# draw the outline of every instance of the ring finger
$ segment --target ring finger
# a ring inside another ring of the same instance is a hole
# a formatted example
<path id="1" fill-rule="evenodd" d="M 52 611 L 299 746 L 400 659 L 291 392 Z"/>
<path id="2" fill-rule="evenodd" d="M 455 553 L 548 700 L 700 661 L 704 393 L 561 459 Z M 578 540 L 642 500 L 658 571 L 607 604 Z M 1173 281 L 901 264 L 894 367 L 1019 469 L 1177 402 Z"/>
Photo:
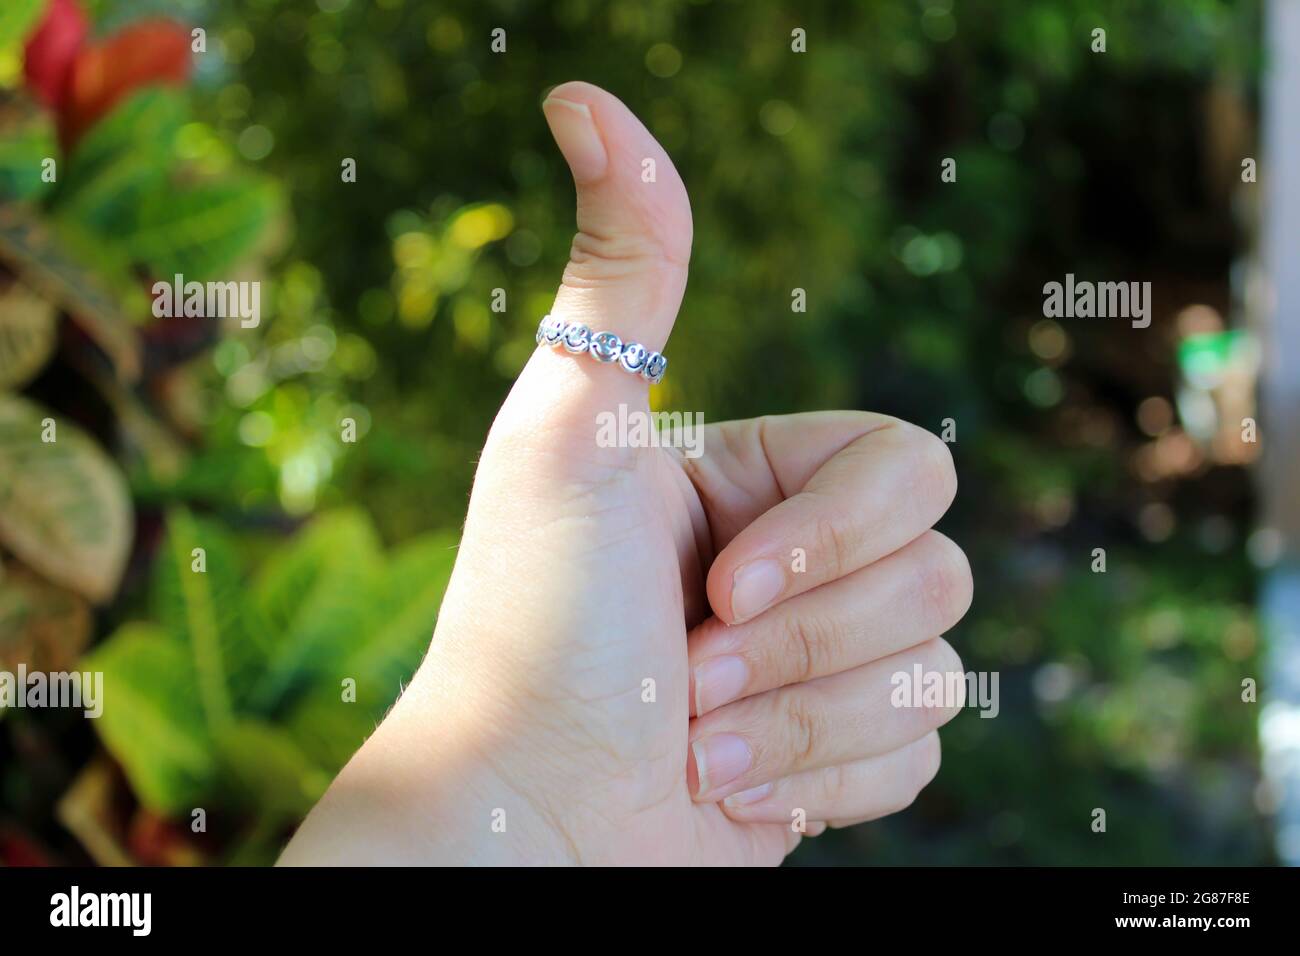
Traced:
<path id="1" fill-rule="evenodd" d="M 725 706 L 691 722 L 687 772 L 689 788 L 698 802 L 712 802 L 765 783 L 804 771 L 850 763 L 868 757 L 885 754 L 922 737 L 953 717 L 964 702 L 965 682 L 960 660 L 947 641 L 936 639 L 852 670 L 767 692 Z M 937 674 L 943 688 L 953 689 L 935 701 L 918 693 L 914 706 L 894 706 L 896 674 L 909 678 L 919 669 L 928 683 Z"/>

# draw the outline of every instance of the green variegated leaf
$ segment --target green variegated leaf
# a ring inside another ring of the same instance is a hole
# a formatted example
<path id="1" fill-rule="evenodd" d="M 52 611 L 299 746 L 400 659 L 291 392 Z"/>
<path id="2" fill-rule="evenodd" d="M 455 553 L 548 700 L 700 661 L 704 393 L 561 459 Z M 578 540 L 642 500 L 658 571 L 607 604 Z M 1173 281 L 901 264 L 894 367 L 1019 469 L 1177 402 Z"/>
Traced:
<path id="1" fill-rule="evenodd" d="M 328 772 L 335 773 L 342 768 L 377 726 L 379 718 L 371 715 L 377 710 L 380 717 L 397 694 L 397 687 L 392 688 L 388 703 L 382 708 L 370 707 L 360 700 L 344 700 L 341 678 L 334 686 L 319 685 L 297 703 L 284 724 L 294 740 L 309 757 Z"/>
<path id="2" fill-rule="evenodd" d="M 284 729 L 254 720 L 241 719 L 216 734 L 216 752 L 222 772 L 222 783 L 235 800 L 263 815 L 286 819 L 300 818 L 320 799 L 332 776 L 310 759 Z"/>
<path id="3" fill-rule="evenodd" d="M 4 280 L 0 278 L 0 389 L 14 389 L 22 386 L 40 371 L 53 353 L 57 339 L 57 325 L 55 309 L 52 304 L 19 282 L 11 282 L 5 287 Z"/>
<path id="4" fill-rule="evenodd" d="M 193 281 L 216 280 L 252 251 L 282 208 L 278 190 L 268 179 L 231 173 L 216 179 L 193 179 L 176 146 L 187 114 L 183 95 L 173 90 L 152 89 L 136 94 L 117 107 L 82 140 L 68 161 L 68 168 L 50 202 L 52 213 L 65 230 L 92 235 L 119 272 L 121 261 L 144 267 L 155 277 L 169 280 L 178 273 Z"/>
<path id="5" fill-rule="evenodd" d="M 134 259 L 148 266 L 155 275 L 169 277 L 181 273 L 188 280 L 206 281 L 219 279 L 253 249 L 279 212 L 279 193 L 269 181 L 258 178 L 245 177 L 228 181 L 199 184 L 180 191 L 152 193 L 140 206 L 135 228 L 122 231 L 119 237 Z"/>
<path id="6" fill-rule="evenodd" d="M 103 713 L 92 723 L 110 753 L 121 764 L 142 804 L 162 814 L 179 814 L 201 803 L 211 791 L 216 769 L 215 747 L 205 724 L 193 663 L 185 646 L 153 624 L 126 624 L 82 661 L 83 670 L 103 672 Z"/>
<path id="7" fill-rule="evenodd" d="M 0 393 L 0 543 L 42 575 L 99 603 L 115 593 L 130 548 L 133 524 L 132 508 L 126 485 L 114 462 L 86 435 L 68 419 L 61 420 L 25 399 Z"/>
<path id="8" fill-rule="evenodd" d="M 242 587 L 229 544 L 215 526 L 179 509 L 168 516 L 168 535 L 158 554 L 154 596 L 159 623 L 144 639 L 126 628 L 95 652 L 88 667 L 105 660 L 119 676 L 108 684 L 106 714 L 113 703 L 110 690 L 147 646 L 179 674 L 187 705 L 180 709 L 166 680 L 132 689 L 132 710 L 98 729 L 149 806 L 165 813 L 206 800 L 217 806 L 257 807 L 268 819 L 291 819 L 305 812 L 323 791 L 329 779 L 372 732 L 418 664 L 428 644 L 455 555 L 453 536 L 428 536 L 412 542 L 385 561 L 369 519 L 357 510 L 322 515 L 270 557 L 249 586 Z M 169 738 L 148 725 L 151 716 L 174 718 L 179 731 Z M 149 746 L 161 751 L 158 767 L 142 766 Z M 249 700 L 248 685 L 256 684 L 265 700 Z M 355 694 L 343 694 L 346 678 L 355 681 Z M 136 752 L 134 736 L 144 741 Z"/>
<path id="9" fill-rule="evenodd" d="M 36 575 L 22 565 L 15 563 L 6 568 L 0 564 L 0 670 L 13 671 L 21 663 L 33 670 L 64 671 L 74 667 L 90 640 L 92 623 L 90 607 L 83 598 Z"/>
<path id="10" fill-rule="evenodd" d="M 0 105 L 0 202 L 32 200 L 52 190 L 61 169 L 58 161 L 60 155 L 49 113 L 38 109 L 26 99 L 20 98 Z M 45 175 L 47 167 L 53 177 Z"/>
<path id="11" fill-rule="evenodd" d="M 175 191 L 167 179 L 176 162 L 173 145 L 187 115 L 183 95 L 170 89 L 149 89 L 132 96 L 89 130 L 68 159 L 66 174 L 51 199 L 51 209 L 61 217 L 110 238 L 117 232 L 138 228 L 139 211 L 147 196 L 161 194 L 168 197 Z"/>
<path id="12" fill-rule="evenodd" d="M 374 610 L 374 625 L 367 630 L 364 640 L 355 642 L 338 675 L 364 678 L 380 687 L 390 684 L 395 698 L 399 681 L 408 680 L 429 645 L 437 615 L 456 556 L 457 538 L 444 534 L 430 534 L 406 543 L 389 559 L 377 590 L 367 597 Z"/>
<path id="13" fill-rule="evenodd" d="M 27 286 L 68 313 L 109 356 L 119 376 L 128 381 L 135 381 L 140 375 L 140 343 L 134 328 L 128 321 L 115 300 L 104 291 L 98 279 L 83 268 L 64 244 L 76 238 L 76 229 L 63 233 L 56 233 L 29 209 L 19 205 L 0 206 L 0 260 L 12 269 Z M 73 242 L 71 248 L 84 250 L 85 244 Z"/>
<path id="14" fill-rule="evenodd" d="M 81 181 L 87 181 L 124 152 L 135 150 L 157 154 L 161 163 L 169 161 L 177 137 L 188 116 L 188 110 L 183 93 L 174 89 L 153 87 L 136 92 L 114 107 L 110 113 L 95 123 L 77 144 L 71 156 L 71 163 Z"/>
<path id="15" fill-rule="evenodd" d="M 455 536 L 432 535 L 415 540 L 397 552 L 366 586 L 348 593 L 353 604 L 366 610 L 368 623 L 348 640 L 322 643 L 322 664 L 315 668 L 318 674 L 310 689 L 294 706 L 287 723 L 302 748 L 330 771 L 339 769 L 371 733 L 399 695 L 402 684 L 410 679 L 428 646 L 455 556 Z M 356 682 L 345 698 L 344 680 Z"/>
<path id="16" fill-rule="evenodd" d="M 250 696 L 256 679 L 263 669 L 265 651 L 258 634 L 247 626 L 241 580 L 233 548 L 225 533 L 215 524 L 197 519 L 182 508 L 168 513 L 168 531 L 155 567 L 155 603 L 157 616 L 166 631 L 187 644 L 192 658 L 200 700 L 208 725 L 214 729 L 227 725 L 236 711 Z"/>
<path id="17" fill-rule="evenodd" d="M 368 593 L 382 572 L 383 560 L 379 539 L 368 517 L 360 510 L 346 510 L 320 516 L 263 566 L 252 587 L 251 599 L 269 635 L 270 659 L 252 700 L 259 712 L 269 712 L 286 696 L 315 680 L 323 671 L 327 674 L 358 634 L 365 633 L 374 613 L 360 597 Z"/>
<path id="18" fill-rule="evenodd" d="M 401 685 L 410 679 L 429 644 L 439 608 L 455 558 L 455 538 L 448 535 L 428 535 L 406 545 L 384 564 L 382 572 L 350 594 L 352 603 L 366 611 L 366 624 L 348 638 L 330 633 L 330 639 L 321 641 L 321 663 L 313 669 L 318 673 L 307 706 L 341 699 L 343 679 L 355 680 L 356 704 L 341 704 L 355 715 L 353 726 L 361 739 L 373 728 L 399 694 Z"/>

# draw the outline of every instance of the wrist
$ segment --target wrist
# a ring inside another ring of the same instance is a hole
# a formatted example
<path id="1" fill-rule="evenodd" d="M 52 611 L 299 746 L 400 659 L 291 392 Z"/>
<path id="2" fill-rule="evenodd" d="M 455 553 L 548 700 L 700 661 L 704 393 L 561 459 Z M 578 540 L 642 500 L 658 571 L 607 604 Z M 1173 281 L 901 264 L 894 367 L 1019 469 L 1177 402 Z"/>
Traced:
<path id="1" fill-rule="evenodd" d="M 424 692 L 427 685 L 417 679 L 373 735 L 353 757 L 306 820 L 281 857 L 281 865 L 526 865 L 576 863 L 572 844 L 520 788 L 511 785 L 476 745 L 474 734 L 462 715 L 473 708 L 461 707 L 452 712 Z"/>

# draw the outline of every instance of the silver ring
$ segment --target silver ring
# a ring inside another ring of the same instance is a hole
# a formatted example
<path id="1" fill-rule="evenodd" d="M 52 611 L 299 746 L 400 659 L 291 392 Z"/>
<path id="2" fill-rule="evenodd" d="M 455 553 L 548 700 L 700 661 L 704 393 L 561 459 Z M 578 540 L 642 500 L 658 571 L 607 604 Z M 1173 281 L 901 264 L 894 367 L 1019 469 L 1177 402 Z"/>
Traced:
<path id="1" fill-rule="evenodd" d="M 587 326 L 577 323 L 569 323 L 548 314 L 541 320 L 536 335 L 538 345 L 544 344 L 553 348 L 561 346 L 570 353 L 577 354 L 588 353 L 599 362 L 609 364 L 617 363 L 626 371 L 638 375 L 651 384 L 658 384 L 663 378 L 668 361 L 661 353 L 652 351 L 635 342 L 624 343 L 618 335 L 609 331 L 593 333 Z"/>

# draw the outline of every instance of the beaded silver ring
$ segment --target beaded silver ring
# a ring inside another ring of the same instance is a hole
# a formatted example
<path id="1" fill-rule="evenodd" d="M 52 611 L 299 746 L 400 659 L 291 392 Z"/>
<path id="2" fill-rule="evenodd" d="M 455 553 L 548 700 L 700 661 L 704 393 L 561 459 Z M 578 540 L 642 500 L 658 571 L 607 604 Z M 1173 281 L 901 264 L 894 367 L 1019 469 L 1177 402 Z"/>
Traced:
<path id="1" fill-rule="evenodd" d="M 635 342 L 624 343 L 618 335 L 609 331 L 593 333 L 588 327 L 579 323 L 569 323 L 547 314 L 541 321 L 536 334 L 536 343 L 554 348 L 560 346 L 572 354 L 588 353 L 599 362 L 607 364 L 617 363 L 626 371 L 641 377 L 651 384 L 656 384 L 662 380 L 667 366 L 667 360 L 661 353 L 652 351 Z"/>

